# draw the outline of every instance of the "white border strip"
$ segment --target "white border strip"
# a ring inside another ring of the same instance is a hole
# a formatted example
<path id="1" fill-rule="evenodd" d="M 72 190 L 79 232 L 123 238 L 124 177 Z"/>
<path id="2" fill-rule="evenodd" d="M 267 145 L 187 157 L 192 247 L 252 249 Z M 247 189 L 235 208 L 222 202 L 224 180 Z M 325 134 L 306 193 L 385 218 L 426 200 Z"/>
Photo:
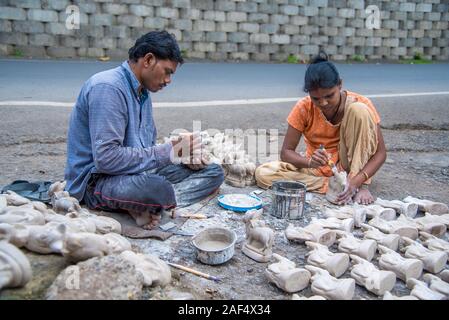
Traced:
<path id="1" fill-rule="evenodd" d="M 226 100 L 202 101 L 180 102 L 159 102 L 153 103 L 153 108 L 174 108 L 218 106 L 234 106 L 249 105 L 268 104 L 281 103 L 294 102 L 298 101 L 301 97 L 294 97 L 290 98 L 276 98 L 254 99 Z M 0 106 L 34 106 L 57 107 L 73 107 L 76 102 L 62 102 L 40 101 L 0 101 Z M 364 95 L 365 97 L 372 98 L 387 98 L 410 97 L 421 96 L 444 95 L 449 95 L 449 91 L 443 91 L 439 92 L 404 93 L 380 94 Z"/>

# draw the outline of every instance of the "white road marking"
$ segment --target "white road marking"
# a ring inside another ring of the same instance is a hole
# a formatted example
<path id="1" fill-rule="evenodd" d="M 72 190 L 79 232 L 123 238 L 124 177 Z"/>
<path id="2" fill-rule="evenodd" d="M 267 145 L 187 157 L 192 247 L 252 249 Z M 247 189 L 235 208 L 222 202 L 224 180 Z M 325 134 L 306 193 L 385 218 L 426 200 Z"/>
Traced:
<path id="1" fill-rule="evenodd" d="M 237 106 L 246 105 L 269 104 L 279 103 L 296 102 L 303 97 L 293 97 L 291 98 L 274 98 L 252 99 L 224 100 L 201 101 L 179 102 L 157 102 L 153 103 L 153 108 L 174 108 L 197 107 Z M 35 106 L 58 107 L 73 107 L 76 102 L 64 102 L 42 101 L 0 101 L 0 106 Z M 387 98 L 410 97 L 421 96 L 444 95 L 449 95 L 449 91 L 441 91 L 439 92 L 402 93 L 380 94 L 363 95 L 368 98 Z"/>

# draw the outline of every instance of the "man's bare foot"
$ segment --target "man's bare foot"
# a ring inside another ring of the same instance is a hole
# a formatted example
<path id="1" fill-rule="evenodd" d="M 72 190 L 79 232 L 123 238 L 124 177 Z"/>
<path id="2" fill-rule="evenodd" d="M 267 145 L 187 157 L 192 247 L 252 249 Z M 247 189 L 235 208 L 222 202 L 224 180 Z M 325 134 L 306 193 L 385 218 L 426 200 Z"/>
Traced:
<path id="1" fill-rule="evenodd" d="M 359 190 L 354 196 L 353 200 L 354 202 L 359 204 L 366 205 L 373 203 L 375 199 L 374 198 L 370 192 L 367 187 L 362 186 Z"/>
<path id="2" fill-rule="evenodd" d="M 151 214 L 148 216 L 150 217 L 150 221 L 149 223 L 142 226 L 143 229 L 147 229 L 148 230 L 156 228 L 160 223 L 161 221 L 161 215 L 157 215 Z"/>

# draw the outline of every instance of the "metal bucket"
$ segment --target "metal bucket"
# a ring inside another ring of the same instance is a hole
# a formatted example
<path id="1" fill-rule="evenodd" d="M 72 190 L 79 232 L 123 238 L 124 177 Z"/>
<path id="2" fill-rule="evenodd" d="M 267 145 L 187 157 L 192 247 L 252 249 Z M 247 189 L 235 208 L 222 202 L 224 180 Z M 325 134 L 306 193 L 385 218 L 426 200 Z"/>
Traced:
<path id="1" fill-rule="evenodd" d="M 305 198 L 306 192 L 306 187 L 304 183 L 293 181 L 274 181 L 271 189 L 272 197 L 271 215 L 272 215 L 278 218 L 285 218 L 294 220 L 301 219 L 304 213 Z"/>
<path id="2" fill-rule="evenodd" d="M 224 228 L 214 227 L 216 228 L 209 228 L 202 231 L 195 236 L 192 241 L 197 250 L 197 258 L 203 263 L 211 265 L 216 265 L 224 263 L 231 259 L 234 254 L 234 248 L 237 237 L 235 232 Z"/>

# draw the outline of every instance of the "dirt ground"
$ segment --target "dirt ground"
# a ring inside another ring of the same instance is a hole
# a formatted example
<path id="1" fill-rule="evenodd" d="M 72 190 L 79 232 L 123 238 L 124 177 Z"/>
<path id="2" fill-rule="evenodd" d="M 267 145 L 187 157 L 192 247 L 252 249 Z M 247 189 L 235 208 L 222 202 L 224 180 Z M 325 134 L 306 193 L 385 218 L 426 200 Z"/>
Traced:
<path id="1" fill-rule="evenodd" d="M 206 220 L 188 220 L 180 230 L 193 233 L 213 225 L 222 225 L 235 231 L 238 237 L 233 258 L 225 264 L 217 266 L 204 265 L 197 260 L 195 250 L 188 236 L 174 236 L 165 241 L 151 240 L 132 240 L 132 244 L 138 251 L 158 254 L 162 259 L 185 265 L 221 278 L 222 282 L 218 283 L 173 269 L 173 281 L 168 287 L 147 289 L 142 299 L 170 299 L 174 297 L 183 297 L 187 292 L 197 299 L 290 299 L 291 295 L 287 294 L 268 282 L 264 274 L 267 263 L 258 263 L 245 256 L 241 251 L 245 235 L 242 214 L 227 211 L 218 206 L 216 199 L 212 199 L 206 206 L 192 206 L 188 211 L 209 214 L 213 217 Z M 449 131 L 443 130 L 383 130 L 388 152 L 388 159 L 374 179 L 372 190 L 375 195 L 385 199 L 402 199 L 409 195 L 449 204 Z M 64 171 L 66 148 L 64 137 L 47 138 L 38 136 L 25 138 L 18 141 L 11 137 L 5 137 L 0 143 L 0 187 L 16 179 L 62 181 Z M 0 294 L 0 298 L 43 298 L 46 288 L 51 284 L 52 280 L 65 265 L 59 256 L 45 257 L 28 254 L 32 262 L 35 277 L 39 278 L 37 288 L 29 289 L 9 290 Z M 289 242 L 284 235 L 284 231 L 289 221 L 281 220 L 270 215 L 270 206 L 271 196 L 268 190 L 260 194 L 265 203 L 263 218 L 275 232 L 275 243 L 272 251 L 287 257 L 302 267 L 305 263 L 306 246 Z M 320 217 L 321 210 L 326 206 L 332 206 L 321 197 L 315 194 L 307 204 L 305 212 L 305 220 L 292 222 L 296 225 L 302 225 L 315 216 Z M 236 193 L 249 193 L 258 187 L 250 187 L 241 189 L 223 185 L 219 194 Z M 377 299 L 379 298 L 357 285 L 355 299 Z M 403 282 L 398 279 L 393 294 L 404 295 L 410 293 Z M 299 294 L 307 296 L 312 295 L 310 286 Z M 50 268 L 57 271 L 49 272 L 45 280 L 39 279 Z M 335 244 L 331 249 L 336 252 Z M 348 272 L 342 277 L 349 277 Z M 282 142 L 283 136 L 278 141 Z"/>

